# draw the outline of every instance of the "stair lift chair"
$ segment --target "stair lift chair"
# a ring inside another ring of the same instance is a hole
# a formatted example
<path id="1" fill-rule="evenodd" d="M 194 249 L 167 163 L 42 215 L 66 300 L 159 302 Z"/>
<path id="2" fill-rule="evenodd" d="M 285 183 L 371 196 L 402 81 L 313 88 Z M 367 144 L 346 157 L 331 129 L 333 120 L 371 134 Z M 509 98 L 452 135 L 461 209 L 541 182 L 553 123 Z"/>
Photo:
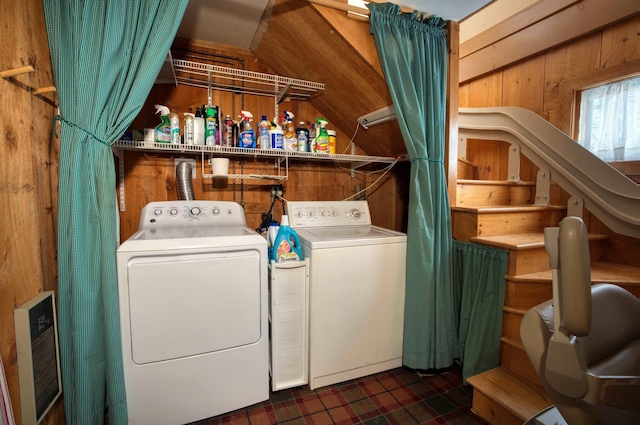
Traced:
<path id="1" fill-rule="evenodd" d="M 614 424 L 640 424 L 640 300 L 621 287 L 610 284 L 591 285 L 589 248 L 585 225 L 579 217 L 565 217 L 558 227 L 545 229 L 545 244 L 553 274 L 553 299 L 530 309 L 524 316 L 520 328 L 521 339 L 528 356 L 555 406 L 531 419 L 527 424 L 562 423 L 563 418 L 569 425 Z M 542 421 L 546 418 L 556 418 L 550 422 Z"/>

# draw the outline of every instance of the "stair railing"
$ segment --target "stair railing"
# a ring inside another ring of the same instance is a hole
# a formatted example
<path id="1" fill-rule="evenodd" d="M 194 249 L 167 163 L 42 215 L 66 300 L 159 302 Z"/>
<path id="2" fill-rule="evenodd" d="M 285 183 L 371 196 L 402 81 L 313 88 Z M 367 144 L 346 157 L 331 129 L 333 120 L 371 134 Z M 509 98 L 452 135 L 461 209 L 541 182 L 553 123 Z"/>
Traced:
<path id="1" fill-rule="evenodd" d="M 521 153 L 532 161 L 540 170 L 537 177 L 536 196 L 535 205 L 549 205 L 549 182 L 551 178 L 571 195 L 568 204 L 568 215 L 581 216 L 585 207 L 613 231 L 625 235 L 640 238 L 640 186 L 594 155 L 547 121 L 531 111 L 515 107 L 500 107 L 498 108 L 460 108 L 458 121 L 460 138 L 504 141 L 515 147 L 513 156 L 510 148 L 509 180 L 519 181 L 519 158 Z M 517 163 L 511 164 L 512 157 Z"/>

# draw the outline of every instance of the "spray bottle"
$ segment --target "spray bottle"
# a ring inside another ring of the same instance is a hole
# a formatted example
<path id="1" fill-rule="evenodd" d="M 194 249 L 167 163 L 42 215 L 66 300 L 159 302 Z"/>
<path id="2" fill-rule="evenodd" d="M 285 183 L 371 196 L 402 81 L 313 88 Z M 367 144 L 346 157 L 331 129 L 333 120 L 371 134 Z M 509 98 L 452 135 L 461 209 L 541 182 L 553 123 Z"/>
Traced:
<path id="1" fill-rule="evenodd" d="M 303 258 L 302 250 L 298 235 L 289 225 L 288 216 L 282 214 L 281 223 L 273 245 L 272 254 L 271 259 L 277 262 L 302 260 Z"/>
<path id="2" fill-rule="evenodd" d="M 259 145 L 260 149 L 270 149 L 271 145 L 269 133 L 270 127 L 269 123 L 266 118 L 266 115 L 262 115 L 262 119 L 258 126 L 259 138 L 258 136 L 259 141 Z"/>
<path id="3" fill-rule="evenodd" d="M 184 143 L 187 145 L 194 145 L 194 134 L 195 129 L 194 124 L 195 117 L 193 113 L 184 113 L 185 118 L 184 119 Z"/>
<path id="4" fill-rule="evenodd" d="M 217 122 L 216 109 L 211 106 L 207 106 L 205 116 L 205 144 L 208 146 L 215 146 L 216 144 Z"/>
<path id="5" fill-rule="evenodd" d="M 321 118 L 317 118 L 318 127 L 317 130 L 317 135 L 315 139 L 315 148 L 317 153 L 324 153 L 329 154 L 329 135 L 325 127 L 328 123 L 327 119 Z"/>
<path id="6" fill-rule="evenodd" d="M 155 143 L 171 143 L 171 124 L 168 116 L 170 113 L 169 108 L 163 105 L 157 104 L 154 106 L 156 109 L 156 114 L 161 113 L 161 123 L 155 127 Z"/>
<path id="7" fill-rule="evenodd" d="M 282 129 L 278 123 L 278 118 L 274 116 L 274 119 L 272 123 L 272 127 L 269 132 L 270 140 L 270 144 L 272 149 L 283 149 L 283 137 L 284 137 Z"/>
<path id="8" fill-rule="evenodd" d="M 242 123 L 241 124 L 241 131 L 238 142 L 238 147 L 245 148 L 256 148 L 256 142 L 255 133 L 251 125 L 251 123 L 253 116 L 250 112 L 241 110 L 240 115 Z"/>
<path id="9" fill-rule="evenodd" d="M 284 149 L 293 151 L 297 150 L 297 144 L 298 144 L 294 126 L 293 123 L 294 114 L 289 111 L 284 111 L 284 120 L 283 124 L 286 129 L 283 136 L 283 141 Z"/>

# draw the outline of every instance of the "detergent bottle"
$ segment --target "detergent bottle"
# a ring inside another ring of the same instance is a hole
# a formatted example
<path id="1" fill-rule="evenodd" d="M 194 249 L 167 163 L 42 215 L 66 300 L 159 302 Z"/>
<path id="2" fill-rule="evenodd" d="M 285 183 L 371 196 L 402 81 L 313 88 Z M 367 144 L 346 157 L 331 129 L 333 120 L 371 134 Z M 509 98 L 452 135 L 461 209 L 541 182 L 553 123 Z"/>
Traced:
<path id="1" fill-rule="evenodd" d="M 284 137 L 282 129 L 278 123 L 277 117 L 274 117 L 273 123 L 272 121 L 273 127 L 269 131 L 271 146 L 272 149 L 283 149 L 283 137 Z"/>
<path id="2" fill-rule="evenodd" d="M 208 146 L 216 146 L 217 123 L 217 119 L 216 110 L 213 106 L 207 106 L 205 114 L 205 144 Z"/>
<path id="3" fill-rule="evenodd" d="M 293 261 L 303 260 L 302 250 L 298 235 L 289 225 L 288 216 L 282 214 L 281 223 L 273 245 L 271 259 L 276 262 Z"/>
<path id="4" fill-rule="evenodd" d="M 194 119 L 194 145 L 205 145 L 205 121 L 201 111 L 200 107 L 197 107 Z"/>
<path id="5" fill-rule="evenodd" d="M 317 118 L 318 127 L 317 130 L 317 135 L 315 139 L 315 152 L 320 153 L 324 153 L 329 154 L 329 146 L 330 144 L 329 135 L 325 127 L 328 123 L 327 119 L 321 118 Z"/>
<path id="6" fill-rule="evenodd" d="M 238 142 L 238 147 L 245 148 L 256 148 L 256 140 L 255 133 L 251 125 L 251 123 L 253 116 L 250 112 L 246 111 L 240 111 L 241 123 L 241 131 Z"/>
<path id="7" fill-rule="evenodd" d="M 258 131 L 259 149 L 270 149 L 271 145 L 269 133 L 270 127 L 269 123 L 266 118 L 266 115 L 262 115 L 262 119 L 258 126 Z"/>
<path id="8" fill-rule="evenodd" d="M 294 127 L 293 122 L 294 115 L 289 111 L 284 111 L 284 125 L 286 130 L 283 135 L 283 142 L 284 150 L 288 150 L 293 151 L 297 150 L 298 143 L 297 138 Z"/>
<path id="9" fill-rule="evenodd" d="M 169 108 L 163 105 L 155 104 L 156 114 L 161 113 L 161 123 L 155 127 L 155 143 L 171 143 L 171 123 L 169 119 L 169 115 L 170 113 Z"/>

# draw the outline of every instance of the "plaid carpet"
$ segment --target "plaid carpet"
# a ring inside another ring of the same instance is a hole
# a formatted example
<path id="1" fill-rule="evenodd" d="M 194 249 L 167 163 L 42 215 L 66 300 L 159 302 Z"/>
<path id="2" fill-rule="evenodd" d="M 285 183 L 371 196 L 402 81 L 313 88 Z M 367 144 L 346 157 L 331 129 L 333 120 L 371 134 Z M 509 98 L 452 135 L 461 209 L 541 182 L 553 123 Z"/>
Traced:
<path id="1" fill-rule="evenodd" d="M 271 393 L 269 400 L 237 411 L 193 423 L 199 425 L 229 424 L 248 425 L 287 424 L 295 425 L 310 424 L 327 425 L 340 424 L 454 424 L 459 425 L 486 424 L 486 422 L 471 412 L 472 388 L 468 386 L 463 386 L 459 368 L 455 367 L 440 375 L 420 377 L 416 372 L 406 368 L 399 368 L 354 380 L 313 390 L 306 386 Z"/>

